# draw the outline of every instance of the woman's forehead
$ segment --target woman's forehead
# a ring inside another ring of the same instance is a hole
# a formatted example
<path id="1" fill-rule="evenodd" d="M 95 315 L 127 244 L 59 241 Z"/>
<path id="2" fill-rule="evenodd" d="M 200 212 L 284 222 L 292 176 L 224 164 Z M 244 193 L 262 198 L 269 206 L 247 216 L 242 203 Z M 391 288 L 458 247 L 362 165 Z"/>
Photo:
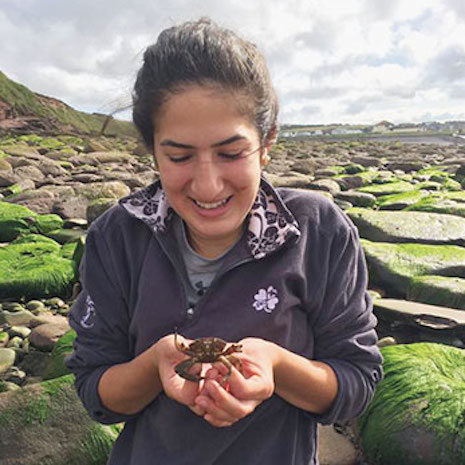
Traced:
<path id="1" fill-rule="evenodd" d="M 155 144 L 166 140 L 173 141 L 180 144 L 196 146 L 205 144 L 211 146 L 220 144 L 226 140 L 235 138 L 231 143 L 258 138 L 258 133 L 250 118 L 244 114 L 243 105 L 239 103 L 240 97 L 233 92 L 197 86 L 177 92 L 168 98 L 160 110 L 154 123 L 154 130 Z"/>

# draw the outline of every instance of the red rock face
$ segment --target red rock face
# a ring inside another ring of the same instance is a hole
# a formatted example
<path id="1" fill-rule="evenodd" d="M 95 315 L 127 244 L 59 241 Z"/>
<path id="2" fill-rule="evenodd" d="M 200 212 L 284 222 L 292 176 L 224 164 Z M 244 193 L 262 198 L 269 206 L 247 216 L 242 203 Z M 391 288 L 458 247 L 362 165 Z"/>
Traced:
<path id="1" fill-rule="evenodd" d="M 0 121 L 7 119 L 14 118 L 14 112 L 10 105 L 2 99 L 0 97 Z"/>

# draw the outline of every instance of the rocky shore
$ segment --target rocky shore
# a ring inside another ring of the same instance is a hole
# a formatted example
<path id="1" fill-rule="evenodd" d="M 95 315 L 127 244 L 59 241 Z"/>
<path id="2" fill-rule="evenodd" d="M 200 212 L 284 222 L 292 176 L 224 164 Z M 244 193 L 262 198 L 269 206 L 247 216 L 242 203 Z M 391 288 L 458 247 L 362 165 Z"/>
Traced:
<path id="1" fill-rule="evenodd" d="M 379 387 L 374 401 L 360 421 L 322 429 L 320 461 L 325 465 L 360 464 L 444 464 L 465 462 L 465 441 L 462 424 L 465 411 L 460 395 L 465 378 L 465 230 L 465 144 L 404 144 L 393 141 L 325 141 L 289 140 L 276 144 L 266 176 L 275 186 L 314 190 L 328 197 L 344 210 L 358 228 L 369 268 L 371 289 L 385 363 L 386 378 Z M 62 359 L 72 348 L 74 335 L 65 318 L 79 290 L 78 266 L 84 250 L 86 230 L 91 222 L 123 196 L 152 182 L 157 175 L 150 156 L 134 138 L 19 135 L 0 136 L 0 462 L 5 465 L 103 463 L 121 426 L 108 427 L 91 422 L 79 402 Z"/>

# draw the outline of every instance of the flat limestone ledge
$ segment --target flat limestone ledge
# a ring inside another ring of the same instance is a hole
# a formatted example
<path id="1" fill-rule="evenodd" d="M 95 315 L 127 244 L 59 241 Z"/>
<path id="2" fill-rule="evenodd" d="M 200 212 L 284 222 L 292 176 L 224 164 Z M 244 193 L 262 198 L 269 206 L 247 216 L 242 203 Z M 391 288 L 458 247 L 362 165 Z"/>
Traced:
<path id="1" fill-rule="evenodd" d="M 380 315 L 386 316 L 386 319 L 405 319 L 413 321 L 420 326 L 424 326 L 435 329 L 447 329 L 459 326 L 465 327 L 465 311 L 445 307 L 410 301 L 393 299 L 375 299 L 373 303 L 375 312 Z"/>

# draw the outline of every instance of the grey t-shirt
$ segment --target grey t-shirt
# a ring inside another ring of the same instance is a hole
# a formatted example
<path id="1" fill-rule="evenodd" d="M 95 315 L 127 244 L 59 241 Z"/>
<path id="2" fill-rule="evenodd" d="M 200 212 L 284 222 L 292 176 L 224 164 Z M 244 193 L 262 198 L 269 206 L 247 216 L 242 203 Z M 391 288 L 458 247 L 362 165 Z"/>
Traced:
<path id="1" fill-rule="evenodd" d="M 205 258 L 194 251 L 188 241 L 186 228 L 183 221 L 176 221 L 174 226 L 177 243 L 179 244 L 179 250 L 183 259 L 187 274 L 188 280 L 185 284 L 189 305 L 195 305 L 204 294 L 209 287 L 214 278 L 220 269 L 227 255 L 234 246 L 234 244 L 225 252 L 220 256 L 213 259 Z"/>

